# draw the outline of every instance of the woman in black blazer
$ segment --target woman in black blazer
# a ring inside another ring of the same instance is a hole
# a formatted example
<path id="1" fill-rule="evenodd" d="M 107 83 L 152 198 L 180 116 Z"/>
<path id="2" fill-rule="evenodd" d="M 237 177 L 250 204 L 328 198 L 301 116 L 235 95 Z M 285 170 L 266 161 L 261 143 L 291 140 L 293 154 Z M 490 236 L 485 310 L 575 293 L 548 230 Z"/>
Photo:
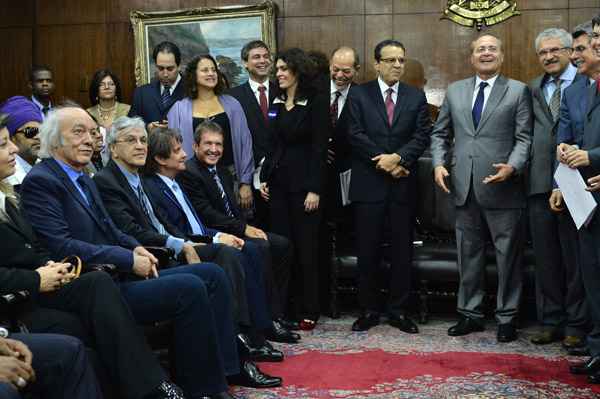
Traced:
<path id="1" fill-rule="evenodd" d="M 84 274 L 77 279 L 67 264 L 52 261 L 47 251 L 38 245 L 30 225 L 22 215 L 17 197 L 12 187 L 1 180 L 15 174 L 15 159 L 18 149 L 10 140 L 4 124 L 5 118 L 0 115 L 0 238 L 0 252 L 2 256 L 0 267 L 0 295 L 26 290 L 31 294 L 31 300 L 18 316 L 32 333 L 56 333 L 74 336 L 80 339 L 88 346 L 95 348 L 101 364 L 97 370 L 102 377 L 109 378 L 111 383 L 103 384 L 103 388 L 115 387 L 120 398 L 140 398 L 149 395 L 158 398 L 179 398 L 183 396 L 169 396 L 170 392 L 179 392 L 179 388 L 167 381 L 167 377 L 137 326 L 118 288 L 106 273 L 96 271 Z"/>
<path id="2" fill-rule="evenodd" d="M 313 63 L 302 49 L 293 48 L 280 53 L 276 58 L 276 76 L 279 87 L 279 93 L 272 103 L 268 114 L 273 143 L 271 151 L 266 157 L 261 173 L 261 195 L 270 202 L 271 230 L 290 239 L 295 249 L 296 268 L 293 274 L 292 288 L 296 314 L 303 329 L 313 329 L 320 314 L 318 292 L 318 232 L 321 215 L 320 196 L 323 190 L 327 154 L 329 96 L 325 93 L 321 93 L 311 85 L 315 76 Z"/>

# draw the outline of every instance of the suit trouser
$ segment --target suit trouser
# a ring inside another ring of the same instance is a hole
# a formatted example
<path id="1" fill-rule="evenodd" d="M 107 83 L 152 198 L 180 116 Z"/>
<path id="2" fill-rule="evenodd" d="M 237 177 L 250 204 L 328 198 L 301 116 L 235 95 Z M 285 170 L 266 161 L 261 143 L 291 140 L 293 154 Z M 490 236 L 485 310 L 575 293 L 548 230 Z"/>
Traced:
<path id="1" fill-rule="evenodd" d="M 522 209 L 496 209 L 482 208 L 471 190 L 464 205 L 456 207 L 456 235 L 458 255 L 458 266 L 460 279 L 457 309 L 460 314 L 475 319 L 481 320 L 484 316 L 482 309 L 482 303 L 485 293 L 485 275 L 486 261 L 485 256 L 486 236 L 486 227 L 490 232 L 496 255 L 498 282 L 496 312 L 496 320 L 501 324 L 513 322 L 517 314 L 522 292 L 522 227 L 521 223 Z"/>
<path id="2" fill-rule="evenodd" d="M 271 225 L 272 231 L 289 239 L 294 249 L 294 259 L 296 268 L 292 271 L 292 294 L 294 299 L 295 311 L 299 318 L 306 318 L 317 320 L 320 314 L 318 286 L 319 271 L 318 252 L 318 232 L 321 215 L 321 209 L 311 212 L 305 212 L 304 203 L 307 192 L 288 192 L 280 187 L 273 185 L 270 189 L 270 199 Z"/>
<path id="3" fill-rule="evenodd" d="M 592 325 L 592 330 L 587 336 L 587 344 L 592 356 L 600 356 L 600 243 L 600 215 L 596 213 L 589 225 L 579 230 L 581 257 L 581 267 L 582 275 L 586 296 L 586 301 Z"/>
<path id="4" fill-rule="evenodd" d="M 267 294 L 271 317 L 275 319 L 283 317 L 286 309 L 290 276 L 290 266 L 293 254 L 293 249 L 288 239 L 281 235 L 269 232 L 266 232 L 267 240 L 256 238 L 245 238 L 245 242 L 251 242 L 259 247 L 264 263 L 264 271 L 266 284 Z"/>
<path id="5" fill-rule="evenodd" d="M 75 336 L 83 341 L 86 345 L 95 349 L 101 363 L 122 396 L 128 398 L 142 398 L 167 378 L 143 336 L 118 288 L 106 273 L 98 272 L 90 272 L 81 276 L 55 292 L 38 295 L 37 302 L 42 308 L 37 308 L 24 314 L 22 319 L 32 332 L 50 332 Z"/>
<path id="6" fill-rule="evenodd" d="M 32 365 L 36 375 L 36 381 L 28 385 L 22 392 L 30 393 L 35 397 L 47 399 L 101 399 L 102 395 L 91 366 L 87 359 L 84 345 L 76 338 L 63 335 L 49 334 L 11 334 L 10 338 L 23 342 L 33 354 Z M 0 399 L 20 399 L 21 395 L 8 384 L 0 383 Z"/>
<path id="7" fill-rule="evenodd" d="M 548 201 L 550 193 L 532 195 L 528 199 L 528 206 L 529 222 L 536 261 L 536 299 L 538 320 L 543 326 L 564 329 L 565 335 L 584 336 L 588 317 L 579 258 L 579 242 L 577 230 L 568 212 L 555 213 L 550 209 Z"/>
<path id="8" fill-rule="evenodd" d="M 138 322 L 144 325 L 167 320 L 173 321 L 173 341 L 176 375 L 176 381 L 185 391 L 186 397 L 193 398 L 225 391 L 228 387 L 224 376 L 239 374 L 239 362 L 233 328 L 231 294 L 231 289 L 228 277 L 222 269 L 216 265 L 207 263 L 175 267 L 160 271 L 159 278 L 146 280 L 121 282 L 121 291 Z"/>
<path id="9" fill-rule="evenodd" d="M 390 257 L 391 265 L 391 271 L 387 312 L 395 316 L 403 316 L 405 312 L 406 301 L 410 295 L 414 221 L 414 207 L 412 203 L 402 203 L 391 201 L 371 203 L 354 202 L 358 258 L 357 262 L 360 275 L 359 286 L 359 296 L 360 306 L 363 311 L 379 313 L 378 299 L 379 285 L 379 274 L 386 221 L 389 221 L 391 245 Z"/>
<path id="10" fill-rule="evenodd" d="M 238 303 L 238 323 L 259 330 L 263 330 L 271 326 L 271 317 L 269 313 L 266 297 L 266 292 L 264 272 L 264 266 L 260 249 L 254 243 L 248 242 L 241 250 L 222 244 L 210 244 L 197 247 L 198 254 L 202 260 L 210 261 L 222 267 L 231 279 L 237 279 L 242 276 L 244 285 L 238 286 L 238 297 L 234 297 L 234 301 Z"/>

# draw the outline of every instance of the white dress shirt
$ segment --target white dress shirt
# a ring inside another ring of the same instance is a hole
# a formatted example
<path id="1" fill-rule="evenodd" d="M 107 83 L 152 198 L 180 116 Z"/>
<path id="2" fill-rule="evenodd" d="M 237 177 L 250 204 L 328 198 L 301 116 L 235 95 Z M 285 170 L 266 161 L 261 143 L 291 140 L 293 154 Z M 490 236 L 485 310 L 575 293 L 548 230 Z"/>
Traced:
<path id="1" fill-rule="evenodd" d="M 268 80 L 263 83 L 259 83 L 255 81 L 254 81 L 250 78 L 248 82 L 258 104 L 260 105 L 260 94 L 259 90 L 258 90 L 261 85 L 265 87 L 265 91 L 264 91 L 267 101 L 267 107 L 269 104 L 269 82 Z"/>
<path id="2" fill-rule="evenodd" d="M 480 88 L 480 83 L 485 81 L 488 85 L 484 89 L 484 101 L 482 109 L 482 114 L 485 109 L 486 104 L 488 99 L 496 80 L 499 75 L 495 75 L 495 76 L 487 80 L 483 80 L 478 76 L 476 76 L 476 80 L 472 100 L 472 109 L 474 105 Z"/>
<path id="3" fill-rule="evenodd" d="M 388 86 L 381 78 L 382 77 L 378 77 L 378 82 L 383 98 L 385 104 L 385 100 L 387 97 L 387 90 L 390 88 L 394 89 L 393 90 L 392 95 L 391 95 L 393 103 L 396 104 L 397 100 L 399 83 L 397 82 L 393 85 L 392 86 Z"/>
<path id="4" fill-rule="evenodd" d="M 338 88 L 333 81 L 330 81 L 330 105 L 333 105 L 333 101 L 337 98 L 335 93 L 339 91 L 341 95 L 339 96 L 338 101 L 338 113 L 337 118 L 340 116 L 346 101 L 349 90 L 351 84 L 349 84 L 342 90 L 338 89 Z"/>

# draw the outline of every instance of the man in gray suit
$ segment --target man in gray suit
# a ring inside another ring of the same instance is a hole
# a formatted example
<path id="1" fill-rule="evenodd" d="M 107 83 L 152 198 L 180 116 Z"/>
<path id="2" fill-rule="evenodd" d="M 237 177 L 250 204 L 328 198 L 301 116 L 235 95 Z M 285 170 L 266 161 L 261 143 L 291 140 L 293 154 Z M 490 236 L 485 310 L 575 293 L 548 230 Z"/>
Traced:
<path id="1" fill-rule="evenodd" d="M 522 227 L 520 222 L 526 202 L 521 176 L 527 165 L 531 142 L 531 97 L 526 85 L 499 75 L 503 59 L 502 41 L 491 34 L 484 34 L 471 43 L 471 61 L 477 76 L 452 83 L 449 87 L 432 135 L 431 147 L 436 184 L 450 194 L 445 178 L 450 177 L 456 208 L 456 234 L 460 280 L 457 309 L 461 317 L 459 322 L 448 330 L 448 335 L 457 336 L 484 330 L 482 303 L 484 292 L 486 225 L 495 248 L 498 271 L 498 285 L 496 317 L 499 324 L 497 338 L 499 342 L 510 342 L 517 338 L 515 319 L 522 291 L 521 258 Z M 453 156 L 447 158 L 453 145 Z"/>
<path id="2" fill-rule="evenodd" d="M 532 238 L 536 262 L 536 303 L 538 320 L 542 326 L 541 331 L 532 337 L 531 342 L 535 344 L 547 344 L 562 339 L 566 349 L 583 346 L 587 316 L 586 318 L 585 298 L 578 260 L 578 247 L 577 230 L 569 214 L 565 212 L 554 213 L 550 208 L 549 201 L 553 188 L 553 176 L 556 148 L 556 134 L 559 122 L 562 94 L 572 84 L 585 83 L 586 77 L 578 74 L 576 69 L 570 62 L 573 41 L 571 35 L 563 29 L 549 28 L 540 33 L 535 40 L 535 47 L 539 62 L 545 72 L 529 84 L 532 96 L 534 121 L 533 130 L 532 155 L 527 178 L 529 224 Z"/>

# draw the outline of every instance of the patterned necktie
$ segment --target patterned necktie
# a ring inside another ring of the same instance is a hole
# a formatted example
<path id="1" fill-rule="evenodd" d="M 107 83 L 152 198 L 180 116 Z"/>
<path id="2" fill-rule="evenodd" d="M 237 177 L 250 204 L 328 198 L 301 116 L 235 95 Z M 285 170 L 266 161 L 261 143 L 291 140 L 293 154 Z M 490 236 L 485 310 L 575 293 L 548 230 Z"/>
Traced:
<path id="1" fill-rule="evenodd" d="M 259 102 L 261 111 L 265 120 L 268 120 L 268 101 L 266 95 L 266 87 L 262 85 L 259 85 L 258 89 L 259 93 Z"/>
<path id="2" fill-rule="evenodd" d="M 157 218 L 152 209 L 142 188 L 141 184 L 138 184 L 137 189 L 137 194 L 140 205 L 143 211 L 146 215 L 152 225 L 159 234 L 167 234 L 166 230 Z"/>
<path id="3" fill-rule="evenodd" d="M 472 110 L 472 116 L 475 129 L 477 129 L 478 125 L 480 121 L 484 104 L 484 89 L 488 86 L 488 82 L 481 82 L 479 86 L 479 90 Z"/>
<path id="4" fill-rule="evenodd" d="M 341 92 L 337 90 L 334 92 L 335 96 L 335 97 L 330 107 L 330 117 L 332 125 L 333 126 L 335 126 L 337 122 L 339 110 L 338 106 L 340 95 L 341 97 Z"/>
<path id="5" fill-rule="evenodd" d="M 231 205 L 225 192 L 224 188 L 215 168 L 210 168 L 209 171 L 212 175 L 216 183 L 220 193 L 220 195 L 223 201 L 227 215 L 231 217 L 235 217 L 232 210 Z"/>
<path id="6" fill-rule="evenodd" d="M 169 85 L 164 85 L 163 88 L 164 88 L 163 92 L 161 96 L 161 102 L 164 110 L 165 109 L 166 109 L 169 102 L 171 98 L 170 87 Z"/>
<path id="7" fill-rule="evenodd" d="M 385 99 L 385 104 L 388 118 L 388 122 L 390 126 L 392 125 L 394 114 L 394 109 L 395 105 L 392 98 L 392 95 L 394 91 L 391 87 L 386 90 L 387 95 Z"/>
<path id="8" fill-rule="evenodd" d="M 549 104 L 549 109 L 555 123 L 558 119 L 560 114 L 559 112 L 560 110 L 561 94 L 561 90 L 560 88 L 562 81 L 561 79 L 555 79 L 555 85 L 556 87 L 551 97 Z"/>
<path id="9" fill-rule="evenodd" d="M 102 215 L 95 202 L 90 188 L 86 180 L 86 175 L 82 175 L 77 178 L 77 182 L 81 188 L 84 194 L 87 203 L 89 207 L 96 216 L 100 219 L 102 219 Z"/>

